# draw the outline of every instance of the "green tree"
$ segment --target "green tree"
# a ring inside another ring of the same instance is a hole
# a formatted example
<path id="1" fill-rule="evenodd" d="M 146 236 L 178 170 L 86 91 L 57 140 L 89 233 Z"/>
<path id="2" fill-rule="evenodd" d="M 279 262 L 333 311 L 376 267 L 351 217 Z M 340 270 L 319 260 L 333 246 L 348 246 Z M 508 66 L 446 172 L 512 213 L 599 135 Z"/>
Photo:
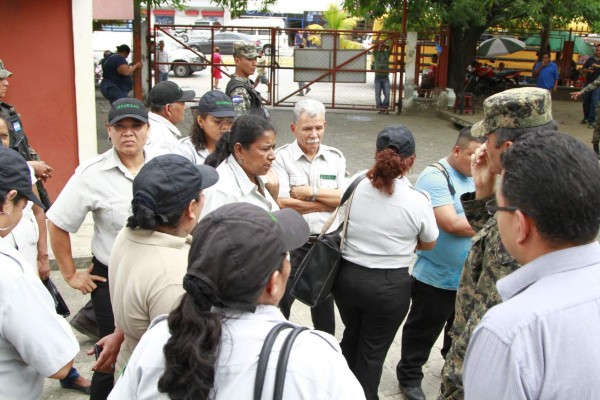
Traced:
<path id="1" fill-rule="evenodd" d="M 465 70 L 475 53 L 477 43 L 482 33 L 490 27 L 501 26 L 518 21 L 529 21 L 539 27 L 544 27 L 545 32 L 574 20 L 587 23 L 596 31 L 600 31 L 600 2 L 585 0 L 409 0 L 408 4 L 407 19 L 410 30 L 423 31 L 431 31 L 443 23 L 451 27 L 451 37 L 449 45 L 449 57 L 448 86 L 458 90 L 462 88 Z M 399 29 L 402 16 L 403 0 L 344 0 L 344 8 L 356 16 L 365 15 L 371 18 L 386 16 L 386 29 Z"/>

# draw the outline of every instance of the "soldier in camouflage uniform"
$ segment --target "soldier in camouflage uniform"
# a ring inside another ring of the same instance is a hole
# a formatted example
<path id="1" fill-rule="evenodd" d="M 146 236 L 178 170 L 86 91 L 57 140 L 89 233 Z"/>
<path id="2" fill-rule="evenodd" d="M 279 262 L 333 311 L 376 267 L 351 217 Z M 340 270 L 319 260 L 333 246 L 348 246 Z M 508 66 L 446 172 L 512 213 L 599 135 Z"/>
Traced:
<path id="1" fill-rule="evenodd" d="M 496 282 L 516 269 L 520 266 L 505 249 L 501 241 L 495 217 L 490 216 L 485 209 L 485 204 L 490 201 L 495 202 L 494 197 L 496 176 L 502 172 L 500 159 L 502 154 L 513 142 L 526 133 L 544 130 L 556 130 L 558 126 L 552 117 L 550 91 L 538 88 L 519 88 L 505 91 L 487 98 L 484 103 L 484 119 L 471 127 L 471 134 L 475 137 L 486 136 L 486 143 L 479 148 L 472 158 L 472 172 L 477 192 L 465 193 L 460 197 L 466 217 L 476 233 L 472 239 L 472 246 L 464 266 L 457 294 L 455 309 L 455 320 L 450 333 L 452 344 L 443 367 L 440 399 L 463 399 L 462 366 L 471 335 L 487 310 L 502 301 L 495 286 Z"/>
<path id="2" fill-rule="evenodd" d="M 598 114 L 600 111 L 600 101 L 596 106 L 596 119 L 592 122 L 593 130 L 593 135 L 592 140 L 593 148 L 599 160 L 600 158 L 600 114 Z M 598 78 L 578 92 L 572 92 L 570 96 L 574 99 L 577 99 L 587 93 L 591 92 L 600 86 L 600 76 Z"/>
<path id="3" fill-rule="evenodd" d="M 249 77 L 255 73 L 257 65 L 257 58 L 259 54 L 254 43 L 250 42 L 235 42 L 233 46 L 233 53 L 236 69 L 234 74 L 227 85 L 225 92 L 232 100 L 237 116 L 250 114 L 262 116 L 268 118 L 269 114 L 262 104 L 263 99 L 254 87 L 254 83 Z"/>

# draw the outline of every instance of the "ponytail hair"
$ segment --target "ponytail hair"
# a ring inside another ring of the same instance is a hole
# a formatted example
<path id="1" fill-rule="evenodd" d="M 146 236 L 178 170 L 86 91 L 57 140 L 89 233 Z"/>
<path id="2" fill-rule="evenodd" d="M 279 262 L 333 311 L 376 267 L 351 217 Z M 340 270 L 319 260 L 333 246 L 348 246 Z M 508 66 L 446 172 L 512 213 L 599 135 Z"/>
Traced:
<path id="1" fill-rule="evenodd" d="M 165 371 L 158 383 L 158 389 L 161 393 L 165 393 L 172 399 L 201 400 L 208 399 L 214 385 L 215 373 L 215 366 L 219 353 L 222 329 L 221 316 L 210 311 L 212 300 L 200 293 L 201 289 L 192 289 L 192 285 L 197 287 L 198 281 L 189 275 L 184 278 L 184 288 L 188 291 L 183 295 L 180 305 L 168 316 L 168 325 L 171 336 L 164 347 L 165 365 Z"/>
<path id="2" fill-rule="evenodd" d="M 240 143 L 243 149 L 247 149 L 256 141 L 258 137 L 262 136 L 265 132 L 272 131 L 276 133 L 275 129 L 266 118 L 255 115 L 244 115 L 237 118 L 233 124 L 230 131 L 222 135 L 216 145 L 216 150 L 205 159 L 205 164 L 216 168 L 228 157 L 233 153 L 235 144 Z"/>
<path id="3" fill-rule="evenodd" d="M 173 228 L 177 227 L 181 218 L 189 204 L 169 212 L 163 214 L 158 211 L 153 196 L 142 190 L 135 193 L 132 202 L 132 213 L 127 220 L 126 226 L 131 229 L 140 228 L 150 230 L 157 230 L 160 226 L 165 226 Z M 200 193 L 192 200 L 200 201 Z"/>
<path id="4" fill-rule="evenodd" d="M 399 177 L 404 176 L 408 170 L 412 167 L 415 158 L 414 154 L 408 157 L 400 157 L 396 150 L 393 148 L 389 147 L 378 152 L 377 151 L 375 164 L 371 167 L 367 173 L 367 176 L 371 181 L 374 188 L 389 195 L 393 195 L 394 185 L 394 180 Z"/>

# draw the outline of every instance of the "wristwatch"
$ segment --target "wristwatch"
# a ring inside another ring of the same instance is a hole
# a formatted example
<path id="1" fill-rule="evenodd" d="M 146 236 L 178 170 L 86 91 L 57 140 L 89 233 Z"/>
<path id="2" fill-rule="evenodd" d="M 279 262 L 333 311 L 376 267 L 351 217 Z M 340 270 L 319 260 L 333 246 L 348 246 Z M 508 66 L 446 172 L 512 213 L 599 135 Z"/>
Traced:
<path id="1" fill-rule="evenodd" d="M 315 202 L 317 198 L 318 193 L 318 189 L 316 185 L 314 186 L 313 187 L 313 193 L 312 197 L 310 201 Z"/>

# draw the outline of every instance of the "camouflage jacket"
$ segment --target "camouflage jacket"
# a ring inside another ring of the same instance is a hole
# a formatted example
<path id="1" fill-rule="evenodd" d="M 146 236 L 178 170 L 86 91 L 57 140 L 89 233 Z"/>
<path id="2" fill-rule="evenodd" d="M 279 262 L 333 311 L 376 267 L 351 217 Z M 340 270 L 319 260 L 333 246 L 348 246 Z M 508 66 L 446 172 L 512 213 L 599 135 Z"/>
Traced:
<path id="1" fill-rule="evenodd" d="M 582 95 L 584 94 L 592 91 L 599 87 L 600 87 L 600 76 L 592 82 L 590 83 L 581 90 L 580 93 Z"/>
<path id="2" fill-rule="evenodd" d="M 475 200 L 475 193 L 465 193 L 461 197 L 465 215 L 476 233 L 472 239 L 472 246 L 466 260 L 456 297 L 455 318 L 450 334 L 452 341 L 442 372 L 441 394 L 439 399 L 463 399 L 462 367 L 471 335 L 487 310 L 501 302 L 496 286 L 497 281 L 515 270 L 520 266 L 505 249 L 501 241 L 495 217 L 490 217 L 485 208 L 485 203 L 494 197 L 479 200 Z"/>
<path id="3" fill-rule="evenodd" d="M 268 111 L 262 106 L 262 98 L 259 93 L 255 89 L 252 79 L 244 78 L 233 74 L 228 84 L 225 92 L 229 97 L 233 99 L 233 96 L 240 96 L 243 101 L 243 106 L 241 110 L 236 109 L 236 113 L 240 115 L 246 115 L 250 114 L 263 116 L 268 119 L 269 117 Z"/>

